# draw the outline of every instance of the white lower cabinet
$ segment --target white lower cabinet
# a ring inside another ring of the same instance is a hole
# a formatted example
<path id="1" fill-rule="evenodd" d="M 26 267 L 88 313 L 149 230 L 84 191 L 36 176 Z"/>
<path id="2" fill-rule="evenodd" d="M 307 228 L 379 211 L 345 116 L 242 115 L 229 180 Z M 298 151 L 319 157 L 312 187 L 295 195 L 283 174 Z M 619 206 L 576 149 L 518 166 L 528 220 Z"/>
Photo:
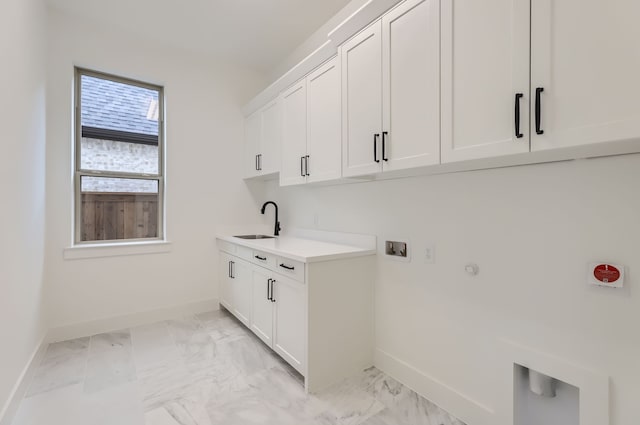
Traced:
<path id="1" fill-rule="evenodd" d="M 373 365 L 373 257 L 367 256 L 310 263 L 306 263 L 271 254 L 252 251 L 251 261 L 247 260 L 246 247 L 220 244 L 220 304 L 230 312 L 304 377 L 306 390 L 312 392 L 320 390 Z M 258 262 L 256 255 L 273 261 Z"/>
<path id="2" fill-rule="evenodd" d="M 251 325 L 250 327 L 253 332 L 268 345 L 272 347 L 273 335 L 273 327 L 274 319 L 273 314 L 274 308 L 274 304 L 271 297 L 272 287 L 272 280 L 269 270 L 261 267 L 253 267 L 252 273 L 253 279 L 252 293 L 253 303 L 253 311 Z"/>
<path id="3" fill-rule="evenodd" d="M 232 307 L 232 311 L 235 316 L 247 326 L 251 323 L 252 305 L 252 272 L 250 264 L 243 260 L 234 258 L 232 263 L 231 272 L 231 293 L 233 301 Z"/>
<path id="4" fill-rule="evenodd" d="M 302 374 L 304 367 L 306 332 L 305 328 L 306 306 L 306 292 L 304 284 L 284 276 L 274 274 L 272 297 L 274 309 L 274 320 L 273 349 Z"/>

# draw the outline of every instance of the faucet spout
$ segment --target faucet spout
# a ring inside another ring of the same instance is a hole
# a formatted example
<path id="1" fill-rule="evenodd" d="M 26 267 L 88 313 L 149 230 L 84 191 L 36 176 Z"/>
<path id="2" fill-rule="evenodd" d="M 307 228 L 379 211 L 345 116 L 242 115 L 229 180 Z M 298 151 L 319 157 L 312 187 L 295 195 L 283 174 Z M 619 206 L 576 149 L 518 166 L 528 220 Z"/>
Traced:
<path id="1" fill-rule="evenodd" d="M 275 210 L 275 221 L 274 232 L 274 236 L 279 236 L 279 233 L 281 229 L 280 224 L 278 220 L 278 207 L 276 203 L 272 201 L 268 201 L 263 204 L 263 205 L 261 209 L 261 212 L 264 216 L 266 208 L 268 204 L 270 204 L 274 206 Z"/>

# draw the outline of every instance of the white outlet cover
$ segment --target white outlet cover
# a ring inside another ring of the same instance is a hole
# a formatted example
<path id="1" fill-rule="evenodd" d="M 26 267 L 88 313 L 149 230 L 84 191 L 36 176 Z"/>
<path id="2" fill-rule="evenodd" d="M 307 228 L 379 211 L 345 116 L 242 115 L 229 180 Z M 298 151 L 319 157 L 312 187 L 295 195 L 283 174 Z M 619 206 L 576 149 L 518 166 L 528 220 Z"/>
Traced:
<path id="1" fill-rule="evenodd" d="M 426 245 L 423 252 L 424 254 L 424 262 L 427 264 L 434 264 L 435 262 L 435 245 Z"/>

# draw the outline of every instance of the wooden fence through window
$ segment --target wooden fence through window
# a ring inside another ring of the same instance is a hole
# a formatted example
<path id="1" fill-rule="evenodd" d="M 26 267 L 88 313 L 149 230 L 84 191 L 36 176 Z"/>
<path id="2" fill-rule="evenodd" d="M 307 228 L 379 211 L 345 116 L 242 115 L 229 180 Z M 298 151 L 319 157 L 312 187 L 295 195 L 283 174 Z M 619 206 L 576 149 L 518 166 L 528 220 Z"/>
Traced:
<path id="1" fill-rule="evenodd" d="M 143 238 L 153 238 L 158 237 L 158 194 L 140 193 L 104 193 L 88 192 L 82 194 L 81 219 L 81 240 L 86 241 Z"/>

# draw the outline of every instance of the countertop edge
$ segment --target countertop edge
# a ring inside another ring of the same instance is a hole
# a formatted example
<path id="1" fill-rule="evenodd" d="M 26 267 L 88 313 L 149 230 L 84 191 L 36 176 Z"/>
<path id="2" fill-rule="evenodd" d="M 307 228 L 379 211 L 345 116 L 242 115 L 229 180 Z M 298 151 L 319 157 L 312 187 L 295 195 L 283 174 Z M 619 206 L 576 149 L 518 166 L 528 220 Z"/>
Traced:
<path id="1" fill-rule="evenodd" d="M 293 260 L 305 263 L 313 263 L 360 257 L 374 255 L 377 253 L 377 249 L 369 249 L 344 245 L 354 249 L 353 251 L 313 256 L 302 256 L 283 251 L 262 246 L 261 245 L 252 243 L 252 240 L 240 239 L 233 236 L 219 235 L 215 239 L 234 244 L 280 256 Z M 296 238 L 307 241 L 314 241 L 320 243 L 328 243 L 323 241 L 316 241 L 312 239 Z"/>

